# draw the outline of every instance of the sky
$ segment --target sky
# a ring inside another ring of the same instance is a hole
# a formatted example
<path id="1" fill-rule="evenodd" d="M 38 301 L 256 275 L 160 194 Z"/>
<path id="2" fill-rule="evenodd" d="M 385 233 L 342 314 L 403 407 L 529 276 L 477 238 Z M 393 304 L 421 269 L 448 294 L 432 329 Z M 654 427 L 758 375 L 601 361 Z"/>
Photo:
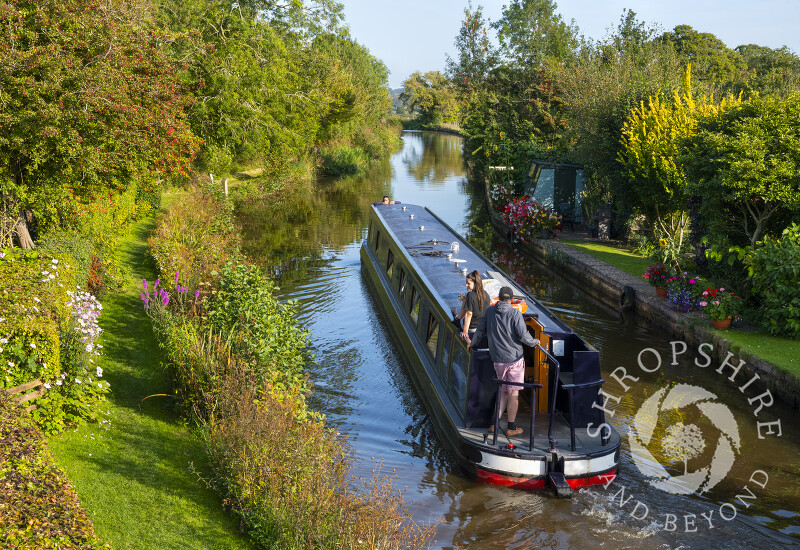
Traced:
<path id="1" fill-rule="evenodd" d="M 574 19 L 581 35 L 597 40 L 607 35 L 609 29 L 617 26 L 624 9 L 628 8 L 636 12 L 638 20 L 659 25 L 665 31 L 686 23 L 699 32 L 708 32 L 715 35 L 731 48 L 744 44 L 756 44 L 773 48 L 787 46 L 800 56 L 800 0 L 556 0 L 558 12 L 566 22 Z M 345 21 L 354 39 L 367 47 L 374 56 L 382 60 L 390 70 L 389 83 L 391 88 L 399 88 L 412 72 L 418 71 L 445 70 L 446 54 L 454 57 L 456 53 L 453 44 L 460 27 L 467 0 L 339 0 L 344 5 Z M 482 5 L 485 18 L 494 21 L 500 18 L 503 7 L 509 0 L 473 0 L 473 6 Z"/>

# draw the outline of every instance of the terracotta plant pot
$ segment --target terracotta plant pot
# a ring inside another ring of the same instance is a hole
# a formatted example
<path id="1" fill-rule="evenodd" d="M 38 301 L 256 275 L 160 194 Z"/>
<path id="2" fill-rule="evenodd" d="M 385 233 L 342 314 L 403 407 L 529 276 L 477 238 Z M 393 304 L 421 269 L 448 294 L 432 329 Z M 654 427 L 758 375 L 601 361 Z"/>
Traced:
<path id="1" fill-rule="evenodd" d="M 720 330 L 725 330 L 729 329 L 732 319 L 731 317 L 727 317 L 727 318 L 719 320 L 713 319 L 711 321 L 715 329 Z"/>
<path id="2" fill-rule="evenodd" d="M 667 298 L 667 290 L 665 287 L 661 286 L 656 286 L 655 288 L 658 297 L 663 299 Z"/>

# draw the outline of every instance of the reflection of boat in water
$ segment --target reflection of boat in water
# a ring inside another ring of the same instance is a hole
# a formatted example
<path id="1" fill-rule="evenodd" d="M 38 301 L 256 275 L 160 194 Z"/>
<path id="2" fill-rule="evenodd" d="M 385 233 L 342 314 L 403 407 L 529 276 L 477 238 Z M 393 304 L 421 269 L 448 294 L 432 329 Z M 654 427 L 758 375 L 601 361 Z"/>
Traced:
<path id="1" fill-rule="evenodd" d="M 466 470 L 480 479 L 496 484 L 527 488 L 544 488 L 550 485 L 561 494 L 568 494 L 572 488 L 609 482 L 615 474 L 619 462 L 620 436 L 605 420 L 599 393 L 603 381 L 600 376 L 599 352 L 590 346 L 541 304 L 508 279 L 497 268 L 430 211 L 417 205 L 373 205 L 368 236 L 361 249 L 362 271 L 384 311 L 408 361 L 410 375 L 426 407 L 438 435 Z M 496 299 L 500 286 L 511 286 L 529 331 L 541 342 L 536 348 L 525 348 L 525 389 L 520 391 L 521 403 L 516 425 L 524 427 L 522 436 L 508 437 L 497 428 L 492 435 L 487 431 L 495 416 L 498 385 L 487 349 L 477 349 L 471 354 L 451 320 L 451 310 L 461 305 L 457 295 L 463 291 L 466 269 L 480 271 L 489 296 Z"/>

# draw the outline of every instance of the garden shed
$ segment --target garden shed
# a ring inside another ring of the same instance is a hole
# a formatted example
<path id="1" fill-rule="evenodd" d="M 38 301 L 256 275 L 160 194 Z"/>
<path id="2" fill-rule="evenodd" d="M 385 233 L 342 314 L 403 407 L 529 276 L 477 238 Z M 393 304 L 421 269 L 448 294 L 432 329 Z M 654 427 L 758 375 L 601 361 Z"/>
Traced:
<path id="1" fill-rule="evenodd" d="M 540 204 L 554 209 L 562 215 L 565 223 L 579 224 L 583 223 L 582 196 L 584 188 L 584 173 L 582 165 L 561 164 L 543 161 L 533 160 L 527 174 L 524 187 L 524 193 L 532 197 Z"/>

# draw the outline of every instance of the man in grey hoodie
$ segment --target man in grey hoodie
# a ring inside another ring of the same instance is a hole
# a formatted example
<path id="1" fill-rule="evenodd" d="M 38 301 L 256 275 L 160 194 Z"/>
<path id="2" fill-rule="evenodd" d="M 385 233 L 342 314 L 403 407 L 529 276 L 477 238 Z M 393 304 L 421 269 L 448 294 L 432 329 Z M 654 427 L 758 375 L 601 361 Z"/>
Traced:
<path id="1" fill-rule="evenodd" d="M 539 341 L 533 338 L 527 330 L 521 313 L 511 305 L 513 290 L 505 285 L 499 292 L 499 302 L 493 307 L 489 307 L 481 320 L 471 341 L 476 343 L 480 342 L 484 334 L 488 336 L 489 352 L 498 378 L 504 381 L 524 383 L 524 359 L 522 343 L 534 348 Z M 522 386 L 502 385 L 500 393 L 499 415 L 507 408 L 508 418 L 507 436 L 516 436 L 522 433 L 522 428 L 516 426 L 515 422 L 518 406 L 518 393 Z"/>

